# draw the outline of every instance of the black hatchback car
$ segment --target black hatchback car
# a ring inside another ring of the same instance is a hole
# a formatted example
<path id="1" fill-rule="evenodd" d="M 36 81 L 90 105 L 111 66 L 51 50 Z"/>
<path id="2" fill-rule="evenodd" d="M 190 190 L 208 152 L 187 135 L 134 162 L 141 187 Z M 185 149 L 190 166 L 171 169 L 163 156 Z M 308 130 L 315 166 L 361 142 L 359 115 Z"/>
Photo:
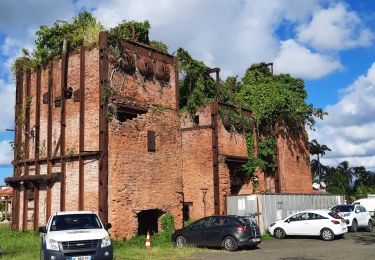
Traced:
<path id="1" fill-rule="evenodd" d="M 262 242 L 261 234 L 258 226 L 247 218 L 239 216 L 209 216 L 196 221 L 189 226 L 175 231 L 172 235 L 172 241 L 175 243 L 176 247 L 183 247 L 187 245 L 190 245 L 206 247 L 223 247 L 229 251 L 234 251 L 241 246 L 252 246 L 254 247 Z"/>

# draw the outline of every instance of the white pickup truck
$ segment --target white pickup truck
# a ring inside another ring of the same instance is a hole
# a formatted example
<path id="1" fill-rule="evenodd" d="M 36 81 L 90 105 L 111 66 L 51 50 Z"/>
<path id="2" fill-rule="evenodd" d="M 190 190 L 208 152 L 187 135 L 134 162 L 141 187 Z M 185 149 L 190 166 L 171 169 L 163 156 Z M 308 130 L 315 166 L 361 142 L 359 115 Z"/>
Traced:
<path id="1" fill-rule="evenodd" d="M 94 212 L 86 211 L 67 211 L 65 212 L 54 213 L 49 219 L 47 225 L 39 228 L 39 231 L 42 235 L 41 259 L 56 260 L 98 260 L 96 259 L 104 260 L 113 258 L 113 249 L 111 240 L 107 231 L 111 226 L 110 222 L 104 226 L 98 217 Z"/>

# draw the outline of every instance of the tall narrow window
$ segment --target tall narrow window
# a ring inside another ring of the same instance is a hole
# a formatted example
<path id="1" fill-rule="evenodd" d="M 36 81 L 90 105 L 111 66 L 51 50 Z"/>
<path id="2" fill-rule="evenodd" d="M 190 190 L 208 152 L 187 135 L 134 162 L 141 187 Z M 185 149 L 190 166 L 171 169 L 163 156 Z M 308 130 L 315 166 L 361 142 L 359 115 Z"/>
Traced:
<path id="1" fill-rule="evenodd" d="M 154 131 L 148 131 L 147 134 L 148 150 L 150 152 L 155 152 L 156 150 L 155 133 Z"/>

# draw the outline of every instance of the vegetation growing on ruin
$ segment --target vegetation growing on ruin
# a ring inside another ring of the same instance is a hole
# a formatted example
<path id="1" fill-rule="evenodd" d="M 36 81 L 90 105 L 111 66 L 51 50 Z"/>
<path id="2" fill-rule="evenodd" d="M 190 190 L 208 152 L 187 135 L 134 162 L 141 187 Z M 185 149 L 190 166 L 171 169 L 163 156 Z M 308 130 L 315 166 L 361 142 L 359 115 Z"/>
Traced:
<path id="1" fill-rule="evenodd" d="M 287 74 L 273 76 L 268 65 L 261 63 L 249 67 L 240 81 L 235 77 L 229 77 L 220 83 L 218 100 L 221 102 L 232 105 L 237 109 L 218 109 L 221 120 L 227 119 L 232 127 L 228 130 L 245 134 L 249 153 L 249 160 L 244 167 L 248 179 L 254 177 L 256 167 L 260 168 L 267 174 L 271 174 L 276 171 L 276 144 L 275 137 L 280 126 L 291 131 L 297 127 L 306 125 L 313 127 L 315 123 L 315 118 L 322 118 L 324 114 L 322 110 L 306 103 L 307 94 L 302 80 L 293 78 Z M 57 21 L 50 27 L 42 25 L 36 33 L 35 47 L 34 51 L 23 50 L 23 56 L 17 59 L 14 67 L 19 65 L 26 69 L 34 68 L 38 66 L 46 64 L 49 60 L 59 56 L 62 52 L 64 38 L 68 39 L 68 51 L 76 50 L 81 47 L 86 47 L 98 42 L 99 32 L 105 29 L 89 12 L 85 11 L 75 16 L 69 21 Z M 216 96 L 216 83 L 210 74 L 209 67 L 202 62 L 194 59 L 186 50 L 179 48 L 176 53 L 179 63 L 181 78 L 179 83 L 180 91 L 180 107 L 192 116 L 201 108 L 209 104 Z M 115 27 L 107 30 L 109 38 L 109 54 L 114 57 L 113 71 L 123 73 L 124 68 L 130 61 L 123 57 L 123 48 L 120 42 L 126 40 L 132 40 L 155 48 L 162 52 L 168 52 L 168 46 L 162 42 L 150 40 L 149 33 L 151 26 L 149 22 L 123 21 Z M 253 152 L 254 148 L 250 141 L 253 131 L 258 135 L 259 145 L 259 155 L 256 159 Z M 103 92 L 101 97 L 102 101 L 108 104 L 112 93 L 110 84 Z M 244 116 L 243 109 L 252 110 L 252 118 Z M 107 119 L 111 118 L 115 112 L 109 105 Z"/>
<path id="2" fill-rule="evenodd" d="M 105 30 L 104 26 L 88 11 L 84 11 L 73 17 L 71 21 L 58 20 L 50 27 L 42 25 L 36 33 L 35 46 L 34 50 L 30 51 L 26 49 L 22 49 L 22 56 L 16 59 L 13 68 L 15 70 L 16 64 L 20 64 L 23 68 L 34 68 L 41 65 L 45 65 L 48 61 L 56 57 L 60 56 L 63 50 L 63 41 L 66 37 L 68 44 L 68 51 L 78 50 L 81 47 L 87 47 L 98 42 L 100 31 Z M 149 31 L 151 27 L 148 21 L 141 22 L 129 21 L 124 20 L 115 27 L 107 30 L 109 35 L 110 43 L 114 44 L 119 41 L 129 40 L 133 40 L 139 43 L 147 45 L 166 53 L 169 47 L 163 42 L 155 41 L 149 39 Z"/>
<path id="3" fill-rule="evenodd" d="M 292 133 L 296 128 L 306 125 L 313 128 L 315 123 L 315 118 L 322 118 L 325 113 L 320 109 L 306 103 L 307 95 L 303 80 L 293 78 L 288 74 L 272 75 L 270 69 L 266 63 L 252 64 L 246 71 L 244 76 L 239 82 L 236 77 L 229 77 L 220 83 L 219 101 L 236 107 L 237 110 L 219 109 L 219 114 L 222 120 L 230 121 L 230 131 L 244 133 L 247 141 L 248 157 L 248 162 L 244 164 L 243 168 L 247 178 L 255 180 L 255 170 L 258 166 L 267 176 L 275 173 L 277 169 L 276 138 L 280 126 Z M 216 88 L 214 80 L 208 73 L 208 68 L 203 62 L 195 60 L 184 49 L 179 49 L 176 54 L 179 60 L 182 77 L 180 81 L 181 107 L 187 111 L 192 117 L 201 107 L 210 103 L 216 96 Z M 258 158 L 254 156 L 253 130 L 258 135 Z M 244 109 L 252 111 L 251 119 L 247 118 L 242 111 Z"/>

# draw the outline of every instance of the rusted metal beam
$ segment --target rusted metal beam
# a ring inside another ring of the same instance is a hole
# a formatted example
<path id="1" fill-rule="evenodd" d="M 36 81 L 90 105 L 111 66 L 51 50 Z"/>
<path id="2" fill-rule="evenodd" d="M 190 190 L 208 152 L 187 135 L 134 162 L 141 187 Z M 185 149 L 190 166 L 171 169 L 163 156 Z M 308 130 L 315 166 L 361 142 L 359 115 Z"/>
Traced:
<path id="1" fill-rule="evenodd" d="M 31 96 L 30 95 L 31 89 L 30 84 L 31 86 L 31 74 L 30 70 L 26 70 L 26 95 L 24 99 L 25 126 L 24 143 L 24 157 L 25 159 L 29 159 L 29 142 L 30 122 L 30 104 L 31 106 L 30 100 Z M 23 215 L 22 230 L 27 230 L 28 210 L 28 209 L 27 186 L 24 188 L 23 197 Z M 24 176 L 30 175 L 29 174 L 29 166 L 28 164 L 24 164 Z"/>
<path id="2" fill-rule="evenodd" d="M 53 99 L 53 61 L 50 61 L 48 68 L 48 108 L 47 129 L 47 174 L 52 174 L 52 162 L 51 158 L 52 154 L 52 121 Z M 46 208 L 46 219 L 49 219 L 51 212 L 51 187 L 47 185 Z"/>
<path id="3" fill-rule="evenodd" d="M 212 136 L 212 149 L 213 171 L 213 180 L 214 188 L 213 186 L 214 204 L 214 212 L 215 216 L 220 214 L 219 192 L 219 179 L 218 158 L 218 132 L 217 125 L 218 121 L 217 116 L 217 101 L 214 101 L 211 106 L 211 110 Z"/>
<path id="4" fill-rule="evenodd" d="M 19 158 L 18 159 L 17 147 L 21 144 L 22 140 L 22 126 L 20 120 L 22 110 L 23 96 L 23 69 L 21 65 L 16 63 L 16 95 L 15 124 L 15 136 L 14 145 L 16 149 L 14 149 L 14 161 L 17 162 Z M 13 191 L 12 215 L 12 229 L 19 229 L 20 205 L 20 192 L 19 188 L 15 188 Z M 20 175 L 20 171 L 21 167 L 20 165 L 15 165 L 13 175 L 15 177 Z"/>
<path id="5" fill-rule="evenodd" d="M 95 155 L 101 154 L 101 151 L 85 151 L 87 152 L 83 152 L 80 154 L 69 155 L 59 156 L 60 155 L 49 158 L 40 158 L 23 160 L 19 160 L 15 165 L 22 165 L 25 163 L 30 164 L 28 165 L 33 165 L 37 163 L 45 163 L 49 160 L 51 160 L 52 164 L 59 162 L 62 160 L 67 160 L 65 159 L 74 160 L 79 160 L 79 156 L 86 157 L 97 156 Z"/>
<path id="6" fill-rule="evenodd" d="M 40 113 L 41 91 L 41 71 L 39 67 L 36 72 L 36 93 L 35 120 L 35 139 L 34 160 L 39 159 L 40 143 Z M 38 230 L 39 222 L 39 190 L 36 186 L 34 189 L 34 228 L 35 232 L 36 231 Z M 40 166 L 39 162 L 35 162 L 35 174 L 37 177 L 40 173 Z"/>
<path id="7" fill-rule="evenodd" d="M 107 51 L 108 45 L 108 37 L 107 32 L 100 32 L 99 39 L 99 81 L 100 87 L 99 108 L 99 149 L 102 153 L 102 162 L 99 166 L 99 216 L 104 223 L 108 223 L 108 121 L 106 117 L 107 108 L 108 104 L 108 100 L 103 101 L 100 97 L 109 83 L 108 80 L 108 55 Z"/>
<path id="8" fill-rule="evenodd" d="M 218 135 L 218 103 L 220 92 L 219 93 L 220 80 L 219 76 L 220 68 L 214 68 L 209 71 L 209 73 L 215 72 L 216 76 L 216 97 L 214 101 L 211 106 L 211 113 L 212 135 L 212 145 L 213 167 L 213 180 L 214 188 L 213 186 L 214 204 L 214 214 L 220 214 L 220 199 L 219 176 L 219 169 L 218 158 L 219 154 Z"/>
<path id="9" fill-rule="evenodd" d="M 184 128 L 183 128 L 180 130 L 184 132 L 188 131 L 201 130 L 208 129 L 212 129 L 212 124 L 210 125 L 203 125 L 190 127 Z"/>
<path id="10" fill-rule="evenodd" d="M 6 183 L 11 186 L 18 183 L 20 186 L 22 181 L 24 185 L 25 182 L 35 183 L 39 183 L 56 182 L 61 181 L 61 173 L 51 173 L 53 174 L 48 174 L 30 175 L 26 175 L 14 177 L 9 177 L 4 179 L 5 183 Z"/>
<path id="11" fill-rule="evenodd" d="M 180 92 L 178 81 L 179 81 L 179 67 L 178 58 L 176 57 L 174 57 L 174 61 L 175 69 L 174 74 L 175 72 L 175 88 L 176 94 L 175 92 L 176 106 L 176 111 L 179 111 Z"/>
<path id="12" fill-rule="evenodd" d="M 61 96 L 60 119 L 60 155 L 63 157 L 65 154 L 65 143 L 66 135 L 65 137 L 66 123 L 66 94 L 67 90 L 68 72 L 68 61 L 67 42 L 64 38 L 63 48 L 63 52 L 61 56 Z M 66 167 L 65 160 L 61 160 L 61 174 L 60 197 L 60 211 L 65 211 L 66 184 Z"/>
<path id="13" fill-rule="evenodd" d="M 78 207 L 80 211 L 84 209 L 84 168 L 83 157 L 81 156 L 81 152 L 85 150 L 84 147 L 85 113 L 85 49 L 81 47 L 80 54 L 80 101 L 79 134 L 79 155 L 80 153 L 79 160 L 79 203 Z"/>

